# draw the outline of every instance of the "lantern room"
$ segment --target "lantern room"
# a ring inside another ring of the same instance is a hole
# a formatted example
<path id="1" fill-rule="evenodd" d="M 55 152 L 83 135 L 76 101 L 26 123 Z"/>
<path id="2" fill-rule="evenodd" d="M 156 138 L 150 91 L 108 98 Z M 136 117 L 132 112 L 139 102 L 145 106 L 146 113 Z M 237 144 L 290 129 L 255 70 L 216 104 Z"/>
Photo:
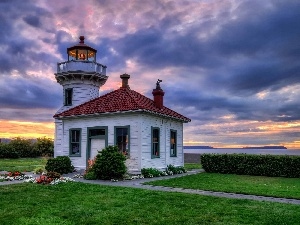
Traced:
<path id="1" fill-rule="evenodd" d="M 68 48 L 67 47 L 68 61 L 75 60 L 81 60 L 92 61 L 96 62 L 96 56 L 97 50 L 96 50 L 89 46 L 84 43 L 84 36 L 79 36 L 80 42 L 76 45 L 72 47 Z"/>

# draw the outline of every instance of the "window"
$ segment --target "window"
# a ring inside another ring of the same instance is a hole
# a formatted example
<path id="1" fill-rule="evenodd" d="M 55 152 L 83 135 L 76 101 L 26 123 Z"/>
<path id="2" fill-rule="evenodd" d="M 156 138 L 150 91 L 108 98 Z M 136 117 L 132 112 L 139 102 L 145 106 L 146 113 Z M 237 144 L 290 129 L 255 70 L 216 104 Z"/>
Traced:
<path id="1" fill-rule="evenodd" d="M 70 137 L 70 156 L 80 156 L 81 152 L 80 146 L 81 138 L 81 129 L 70 129 L 69 133 Z"/>
<path id="2" fill-rule="evenodd" d="M 65 89 L 65 106 L 69 106 L 72 105 L 72 101 L 73 89 L 71 88 L 67 88 L 69 89 Z"/>
<path id="3" fill-rule="evenodd" d="M 106 135 L 106 131 L 105 128 L 101 128 L 103 129 L 90 129 L 89 132 L 89 137 L 99 137 L 104 136 Z"/>
<path id="4" fill-rule="evenodd" d="M 129 141 L 130 127 L 128 126 L 124 126 L 126 127 L 115 127 L 115 145 L 118 146 L 119 150 L 119 151 L 125 155 L 129 155 Z"/>
<path id="5" fill-rule="evenodd" d="M 177 155 L 177 132 L 175 130 L 171 130 L 170 133 L 170 156 L 172 157 L 176 157 Z"/>
<path id="6" fill-rule="evenodd" d="M 153 158 L 155 158 L 160 156 L 159 141 L 160 143 L 160 132 L 159 128 L 154 128 L 152 127 L 151 137 L 152 153 L 151 151 L 152 157 Z"/>

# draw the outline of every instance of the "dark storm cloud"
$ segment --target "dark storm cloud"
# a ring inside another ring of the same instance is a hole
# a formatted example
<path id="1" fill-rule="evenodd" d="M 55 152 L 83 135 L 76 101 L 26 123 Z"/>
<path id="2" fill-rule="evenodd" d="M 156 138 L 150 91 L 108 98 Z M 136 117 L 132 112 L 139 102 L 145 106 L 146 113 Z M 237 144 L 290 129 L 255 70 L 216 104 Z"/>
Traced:
<path id="1" fill-rule="evenodd" d="M 190 115 L 191 120 L 217 121 L 222 115 L 231 114 L 235 115 L 235 119 L 240 120 L 270 121 L 278 122 L 295 121 L 300 119 L 299 110 L 300 112 L 300 103 L 298 100 L 278 99 L 260 100 L 251 98 L 239 97 L 222 96 L 217 93 L 208 93 L 191 88 L 169 86 L 163 87 L 165 94 L 165 105 L 171 108 L 178 108 L 183 115 Z M 191 113 L 188 108 L 192 108 L 196 113 Z M 151 96 L 150 91 L 147 96 Z"/>
<path id="2" fill-rule="evenodd" d="M 2 82 L 0 84 L 0 88 L 3 94 L 0 95 L 0 108 L 11 108 L 20 109 L 24 108 L 29 109 L 37 108 L 56 109 L 60 106 L 61 100 L 59 93 L 59 87 L 57 87 L 56 83 L 43 80 L 36 78 L 31 79 L 27 78 L 18 77 L 16 78 L 7 78 Z"/>
<path id="3" fill-rule="evenodd" d="M 1 75 L 4 75 L 13 70 L 25 71 L 23 70 L 27 68 L 28 68 L 32 65 L 30 58 L 28 58 L 29 52 L 26 51 L 27 47 L 31 45 L 27 44 L 31 41 L 27 41 L 23 39 L 24 40 L 11 40 L 6 42 L 9 51 L 5 54 L 1 56 L 0 61 L 1 59 L 0 67 Z"/>
<path id="4" fill-rule="evenodd" d="M 175 36 L 169 39 L 165 37 L 163 31 L 151 28 L 149 28 L 144 30 L 140 30 L 134 34 L 126 36 L 125 38 L 118 41 L 117 45 L 124 56 L 133 57 L 137 59 L 139 63 L 145 64 L 156 67 L 161 68 L 169 66 L 204 66 L 208 67 L 212 66 L 213 62 L 210 62 L 205 56 L 208 50 L 194 35 L 196 34 L 190 33 L 185 36 Z"/>
<path id="5" fill-rule="evenodd" d="M 37 42 L 37 40 L 33 40 L 34 35 L 38 35 L 38 31 L 27 36 L 21 34 L 23 30 L 26 30 L 26 26 L 32 26 L 34 30 L 37 28 L 41 29 L 45 26 L 45 30 L 48 29 L 42 21 L 45 17 L 51 18 L 51 13 L 41 8 L 36 6 L 34 2 L 28 1 L 14 1 L 15 5 L 10 1 L 9 2 L 0 2 L 0 25 L 1 45 L 3 46 L 0 57 L 0 76 L 5 76 L 13 70 L 17 70 L 24 74 L 26 69 L 32 69 L 37 62 L 44 63 L 52 62 L 55 57 L 48 53 L 38 53 L 40 49 L 40 46 Z"/>
<path id="6" fill-rule="evenodd" d="M 248 12 L 243 15 L 241 20 L 237 20 L 224 26 L 220 35 L 214 41 L 218 54 L 231 58 L 236 57 L 237 59 L 240 57 L 245 59 L 244 64 L 235 66 L 236 70 L 229 76 L 228 83 L 229 90 L 248 93 L 255 93 L 265 89 L 279 89 L 284 86 L 300 82 L 300 67 L 298 59 L 300 46 L 297 43 L 300 38 L 300 12 L 298 9 L 300 6 L 299 2 L 294 1 L 287 4 L 279 3 L 270 10 L 262 10 L 255 7 L 250 7 L 252 3 L 248 3 L 240 6 L 240 12 Z M 242 10 L 247 7 L 248 10 Z"/>
<path id="7" fill-rule="evenodd" d="M 5 109 L 7 110 L 0 109 L 0 116 L 1 120 L 10 120 L 25 121 L 44 122 L 53 122 L 53 115 L 55 114 L 56 110 L 54 109 L 49 110 L 45 112 L 43 108 L 35 108 L 27 110 L 24 109 L 24 108 L 21 110 L 17 110 L 13 108 L 14 109 Z"/>
<path id="8" fill-rule="evenodd" d="M 225 13 L 218 19 L 226 21 L 220 27 L 218 32 L 206 39 L 202 39 L 197 36 L 203 32 L 208 32 L 202 26 L 206 24 L 200 24 L 192 26 L 192 28 L 183 34 L 174 32 L 170 33 L 165 29 L 161 29 L 150 27 L 146 29 L 140 30 L 117 41 L 115 44 L 120 52 L 125 56 L 137 58 L 138 62 L 150 66 L 161 68 L 169 66 L 186 67 L 198 67 L 208 70 L 212 75 L 207 82 L 241 95 L 252 95 L 262 90 L 269 89 L 277 90 L 286 85 L 300 83 L 300 67 L 299 63 L 300 49 L 299 41 L 300 37 L 300 10 L 299 12 L 300 5 L 299 1 L 289 1 L 288 4 L 278 1 L 270 2 L 271 6 L 266 6 L 255 1 L 243 1 L 235 11 L 236 20 L 228 17 L 232 16 L 230 13 Z M 226 74 L 218 73 L 225 68 L 231 68 Z M 213 23 L 222 23 L 217 20 Z M 212 21 L 208 24 L 212 25 Z M 162 25 L 158 27 L 166 27 Z"/>
<path id="9" fill-rule="evenodd" d="M 35 16 L 27 15 L 29 16 L 24 17 L 24 21 L 30 25 L 35 27 L 39 27 L 41 26 L 41 22 L 39 17 Z"/>

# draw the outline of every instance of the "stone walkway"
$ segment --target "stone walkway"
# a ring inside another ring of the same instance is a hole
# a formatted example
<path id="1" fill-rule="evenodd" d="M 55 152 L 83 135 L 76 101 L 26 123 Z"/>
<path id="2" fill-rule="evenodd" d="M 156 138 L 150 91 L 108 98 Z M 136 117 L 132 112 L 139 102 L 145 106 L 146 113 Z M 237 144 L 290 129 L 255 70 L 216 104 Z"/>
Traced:
<path id="1" fill-rule="evenodd" d="M 236 199 L 244 199 L 270 202 L 287 203 L 291 204 L 300 205 L 300 200 L 296 199 L 279 198 L 275 197 L 270 197 L 251 195 L 239 194 L 233 193 L 219 192 L 209 191 L 190 189 L 178 188 L 159 186 L 147 185 L 142 183 L 158 180 L 168 179 L 178 177 L 185 176 L 198 173 L 203 172 L 203 170 L 193 170 L 188 172 L 184 174 L 178 174 L 171 177 L 170 176 L 151 178 L 131 180 L 119 181 L 118 182 L 99 180 L 86 180 L 82 178 L 73 178 L 74 174 L 67 174 L 63 176 L 72 177 L 75 181 L 85 183 L 103 185 L 116 186 L 123 187 L 136 188 L 150 190 L 170 192 L 178 192 L 183 193 L 203 195 L 207 196 L 222 197 Z M 12 184 L 21 183 L 24 181 L 8 181 L 6 182 L 0 182 L 0 185 L 5 185 Z M 74 173 L 77 174 L 79 173 Z"/>

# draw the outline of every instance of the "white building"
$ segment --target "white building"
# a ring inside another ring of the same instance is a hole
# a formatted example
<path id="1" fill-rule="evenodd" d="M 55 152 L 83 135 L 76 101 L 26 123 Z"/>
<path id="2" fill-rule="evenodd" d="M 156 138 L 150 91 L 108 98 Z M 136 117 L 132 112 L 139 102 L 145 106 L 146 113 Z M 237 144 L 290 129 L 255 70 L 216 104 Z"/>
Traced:
<path id="1" fill-rule="evenodd" d="M 190 119 L 164 106 L 163 101 L 164 92 L 160 86 L 160 79 L 156 84 L 156 88 L 152 90 L 153 100 L 146 97 L 133 90 L 131 90 L 128 83 L 130 75 L 126 74 L 121 75 L 122 85 L 119 89 L 99 97 L 99 88 L 107 81 L 106 71 L 106 67 L 96 62 L 96 50 L 84 44 L 84 37 L 81 35 L 79 44 L 67 49 L 68 57 L 68 61 L 60 63 L 58 63 L 57 72 L 55 75 L 57 82 L 63 86 L 63 94 L 64 104 L 54 116 L 55 120 L 55 144 L 54 151 L 55 157 L 65 155 L 70 157 L 74 166 L 80 169 L 85 169 L 87 166 L 87 161 L 95 157 L 98 152 L 109 145 L 115 145 L 119 147 L 120 151 L 127 156 L 126 164 L 129 172 L 134 173 L 139 173 L 142 168 L 151 168 L 164 169 L 170 164 L 177 166 L 183 166 L 184 162 L 183 145 L 183 124 L 191 121 Z"/>

